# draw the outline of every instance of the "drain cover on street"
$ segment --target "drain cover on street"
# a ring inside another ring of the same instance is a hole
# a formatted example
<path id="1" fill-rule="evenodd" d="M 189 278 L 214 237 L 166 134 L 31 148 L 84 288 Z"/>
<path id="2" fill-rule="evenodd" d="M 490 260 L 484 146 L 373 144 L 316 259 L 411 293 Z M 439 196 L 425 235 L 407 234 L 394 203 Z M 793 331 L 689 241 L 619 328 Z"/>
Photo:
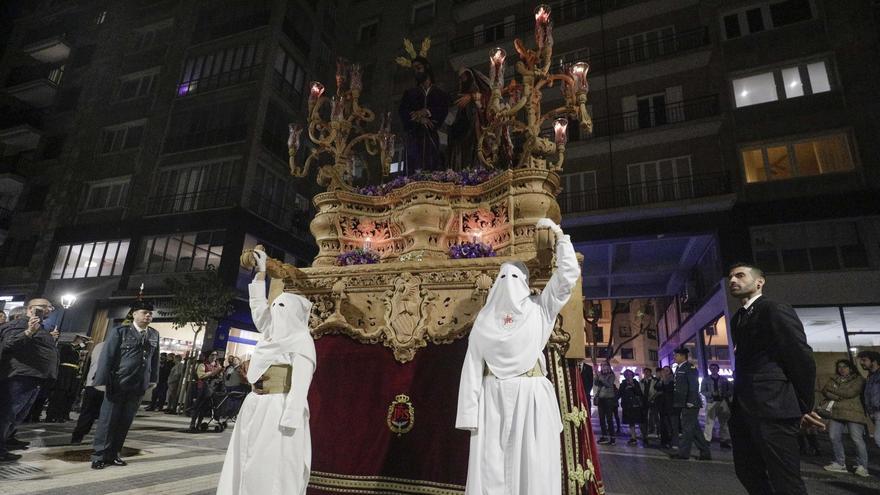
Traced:
<path id="1" fill-rule="evenodd" d="M 93 451 L 90 447 L 84 449 L 70 450 L 55 452 L 44 454 L 47 457 L 67 462 L 90 462 Z M 120 457 L 126 458 L 141 455 L 142 451 L 139 449 L 124 447 L 120 453 Z"/>
<path id="2" fill-rule="evenodd" d="M 22 480 L 38 478 L 45 474 L 41 468 L 25 464 L 15 463 L 5 464 L 0 464 L 0 480 Z"/>

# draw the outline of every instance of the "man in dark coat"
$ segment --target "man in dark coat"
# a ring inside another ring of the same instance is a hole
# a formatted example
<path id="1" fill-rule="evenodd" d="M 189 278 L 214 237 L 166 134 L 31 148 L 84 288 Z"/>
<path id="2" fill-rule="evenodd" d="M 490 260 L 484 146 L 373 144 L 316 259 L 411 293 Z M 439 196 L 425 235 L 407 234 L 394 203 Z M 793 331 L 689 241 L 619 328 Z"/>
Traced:
<path id="1" fill-rule="evenodd" d="M 689 460 L 691 447 L 695 443 L 700 452 L 699 460 L 711 460 L 711 451 L 700 428 L 698 418 L 702 403 L 699 391 L 698 373 L 694 365 L 688 361 L 689 352 L 687 348 L 681 347 L 674 350 L 674 359 L 678 366 L 675 371 L 673 406 L 680 416 L 682 434 L 677 454 L 670 454 L 671 458 Z"/>
<path id="2" fill-rule="evenodd" d="M 27 317 L 18 319 L 3 326 L 0 339 L 0 462 L 18 460 L 20 455 L 9 452 L 8 438 L 29 412 L 40 391 L 42 384 L 47 380 L 54 380 L 58 370 L 58 356 L 54 337 L 43 325 L 43 321 L 54 308 L 46 298 L 35 298 L 27 302 Z"/>
<path id="3" fill-rule="evenodd" d="M 76 334 L 72 342 L 58 343 L 59 361 L 58 377 L 55 382 L 49 399 L 46 422 L 65 422 L 70 420 L 69 415 L 74 402 L 79 391 L 81 382 L 79 373 L 80 363 L 80 351 L 85 350 L 88 337 Z"/>
<path id="4" fill-rule="evenodd" d="M 398 109 L 401 121 L 406 132 L 405 145 L 405 163 L 407 175 L 411 175 L 417 170 L 442 170 L 444 165 L 440 149 L 439 130 L 447 116 L 450 104 L 449 95 L 434 84 L 434 75 L 429 61 L 423 57 L 415 57 L 411 63 L 417 85 L 405 91 Z"/>
<path id="5" fill-rule="evenodd" d="M 749 494 L 805 494 L 806 489 L 800 474 L 800 457 L 797 437 L 801 426 L 825 427 L 818 415 L 812 412 L 815 393 L 816 368 L 811 348 L 807 343 L 803 326 L 794 310 L 789 306 L 777 303 L 762 296 L 765 279 L 759 267 L 741 262 L 730 268 L 728 281 L 730 294 L 741 301 L 742 307 L 733 317 L 731 323 L 735 360 L 733 401 L 729 428 L 732 440 L 734 463 L 737 476 Z"/>
<path id="6" fill-rule="evenodd" d="M 102 469 L 108 465 L 121 466 L 128 465 L 119 456 L 142 397 L 148 388 L 155 386 L 158 380 L 159 364 L 159 332 L 148 326 L 152 320 L 153 305 L 149 302 L 137 300 L 131 308 L 131 324 L 117 327 L 108 332 L 93 383 L 96 388 L 106 392 L 99 416 L 93 444 L 92 469 Z"/>
<path id="7" fill-rule="evenodd" d="M 584 387 L 587 409 L 587 413 L 591 415 L 592 399 L 591 395 L 594 383 L 594 369 L 585 359 L 581 361 L 581 366 L 580 370 L 581 378 Z"/>

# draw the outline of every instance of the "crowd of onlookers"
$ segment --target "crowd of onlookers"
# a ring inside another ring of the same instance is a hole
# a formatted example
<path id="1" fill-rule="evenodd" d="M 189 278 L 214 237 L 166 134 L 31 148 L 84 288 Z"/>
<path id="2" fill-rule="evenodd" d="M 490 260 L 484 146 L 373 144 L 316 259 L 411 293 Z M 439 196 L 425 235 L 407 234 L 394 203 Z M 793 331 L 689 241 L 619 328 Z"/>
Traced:
<path id="1" fill-rule="evenodd" d="M 733 396 L 733 382 L 719 373 L 719 366 L 711 363 L 708 376 L 704 377 L 699 387 L 699 403 L 676 402 L 676 386 L 687 387 L 685 380 L 676 381 L 676 374 L 670 366 L 643 369 L 640 378 L 630 369 L 625 369 L 619 379 L 608 362 L 603 362 L 596 373 L 585 360 L 581 365 L 581 375 L 586 390 L 597 409 L 601 434 L 598 443 L 614 445 L 622 432 L 622 425 L 627 427 L 628 445 L 638 445 L 640 436 L 642 445 L 648 447 L 653 439 L 657 439 L 657 446 L 671 450 L 678 449 L 679 436 L 683 433 L 681 410 L 690 407 L 704 410 L 703 438 L 710 443 L 717 437 L 721 448 L 731 448 L 731 439 L 728 427 Z M 833 461 L 824 468 L 833 472 L 846 472 L 844 433 L 848 436 L 855 448 L 857 465 L 855 474 L 867 476 L 868 462 L 866 439 L 872 439 L 880 448 L 880 352 L 862 351 L 857 354 L 858 367 L 867 375 L 865 379 L 851 360 L 843 359 L 836 362 L 834 375 L 819 389 L 815 410 L 825 420 L 832 447 Z M 804 430 L 799 437 L 802 454 L 814 456 L 822 455 L 815 431 Z"/>
<path id="2" fill-rule="evenodd" d="M 55 329 L 50 330 L 43 325 L 45 317 L 55 309 L 48 300 L 38 298 L 29 301 L 27 305 L 6 312 L 0 311 L 0 462 L 18 460 L 21 456 L 12 451 L 28 449 L 29 442 L 16 438 L 16 427 L 21 424 L 42 422 L 61 423 L 72 421 L 71 412 L 78 409 L 77 423 L 72 434 L 71 443 L 80 444 L 99 418 L 105 395 L 104 388 L 93 383 L 104 343 L 92 344 L 89 336 L 69 333 L 61 334 Z M 147 411 L 163 411 L 168 414 L 186 414 L 192 416 L 191 431 L 198 431 L 203 419 L 222 415 L 225 421 L 233 420 L 249 387 L 241 361 L 231 354 L 224 361 L 215 350 L 198 363 L 179 354 L 162 352 L 159 357 L 158 380 L 142 399 Z"/>

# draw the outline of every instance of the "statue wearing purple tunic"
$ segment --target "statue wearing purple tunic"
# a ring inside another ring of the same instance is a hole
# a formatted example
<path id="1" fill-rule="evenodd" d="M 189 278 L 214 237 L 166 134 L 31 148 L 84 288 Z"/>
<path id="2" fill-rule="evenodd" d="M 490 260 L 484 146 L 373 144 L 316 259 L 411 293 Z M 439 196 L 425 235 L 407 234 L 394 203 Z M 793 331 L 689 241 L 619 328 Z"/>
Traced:
<path id="1" fill-rule="evenodd" d="M 400 118 L 406 132 L 405 149 L 405 160 L 406 172 L 409 176 L 417 170 L 440 170 L 444 168 L 444 161 L 441 154 L 438 130 L 446 118 L 450 103 L 448 94 L 433 84 L 433 77 L 428 60 L 418 56 L 412 63 L 417 85 L 407 90 L 402 97 L 399 109 Z"/>

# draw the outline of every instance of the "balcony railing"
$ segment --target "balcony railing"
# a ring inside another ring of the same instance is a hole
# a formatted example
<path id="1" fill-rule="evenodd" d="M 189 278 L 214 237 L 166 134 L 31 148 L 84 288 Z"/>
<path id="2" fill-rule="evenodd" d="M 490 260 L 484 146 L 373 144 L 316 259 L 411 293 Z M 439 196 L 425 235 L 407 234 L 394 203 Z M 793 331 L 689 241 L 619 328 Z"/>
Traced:
<path id="1" fill-rule="evenodd" d="M 244 31 L 267 25 L 271 16 L 271 10 L 260 10 L 243 16 L 232 19 L 226 18 L 221 22 L 212 23 L 204 18 L 200 18 L 192 37 L 192 43 L 200 43 Z"/>
<path id="2" fill-rule="evenodd" d="M 310 212 L 304 210 L 296 209 L 291 210 L 276 202 L 269 197 L 254 189 L 250 194 L 249 209 L 261 217 L 287 230 L 301 238 L 309 238 L 310 234 L 309 226 L 312 215 Z"/>
<path id="3" fill-rule="evenodd" d="M 170 136 L 166 139 L 163 151 L 165 153 L 171 153 L 240 141 L 246 139 L 247 129 L 247 124 L 242 124 L 223 128 L 211 129 L 205 131 L 177 136 Z"/>
<path id="4" fill-rule="evenodd" d="M 54 67 L 48 64 L 34 65 L 20 66 L 11 70 L 6 80 L 6 87 L 12 87 L 18 85 L 40 80 L 46 80 L 56 85 L 60 84 L 63 74 L 63 66 L 59 67 Z"/>
<path id="5" fill-rule="evenodd" d="M 514 21 L 487 26 L 481 31 L 452 39 L 449 43 L 451 53 L 457 53 L 480 47 L 482 45 L 511 39 L 524 33 L 531 32 L 534 28 L 534 18 L 531 11 L 526 12 L 519 12 Z M 559 27 L 579 20 L 597 16 L 605 12 L 615 10 L 638 3 L 643 0 L 606 0 L 602 2 L 589 2 L 582 0 L 559 0 L 547 3 L 551 8 L 554 26 Z M 455 3 L 465 3 L 460 0 Z"/>
<path id="6" fill-rule="evenodd" d="M 244 67 L 239 69 L 202 78 L 183 82 L 178 85 L 177 96 L 182 97 L 204 92 L 223 87 L 230 86 L 259 79 L 262 74 L 263 65 L 255 65 L 257 66 Z"/>
<path id="7" fill-rule="evenodd" d="M 717 172 L 667 179 L 662 179 L 593 190 L 564 192 L 558 196 L 558 201 L 562 212 L 566 214 L 586 212 L 613 208 L 632 207 L 665 202 L 716 196 L 732 192 L 728 172 Z"/>
<path id="8" fill-rule="evenodd" d="M 282 74 L 273 70 L 272 73 L 272 80 L 274 88 L 297 110 L 301 109 L 305 100 L 302 93 L 294 87 L 294 85 L 287 81 Z"/>
<path id="9" fill-rule="evenodd" d="M 154 195 L 150 197 L 146 215 L 165 215 L 228 207 L 233 206 L 234 188 L 228 187 L 207 191 L 198 191 L 186 193 L 165 195 Z"/>

